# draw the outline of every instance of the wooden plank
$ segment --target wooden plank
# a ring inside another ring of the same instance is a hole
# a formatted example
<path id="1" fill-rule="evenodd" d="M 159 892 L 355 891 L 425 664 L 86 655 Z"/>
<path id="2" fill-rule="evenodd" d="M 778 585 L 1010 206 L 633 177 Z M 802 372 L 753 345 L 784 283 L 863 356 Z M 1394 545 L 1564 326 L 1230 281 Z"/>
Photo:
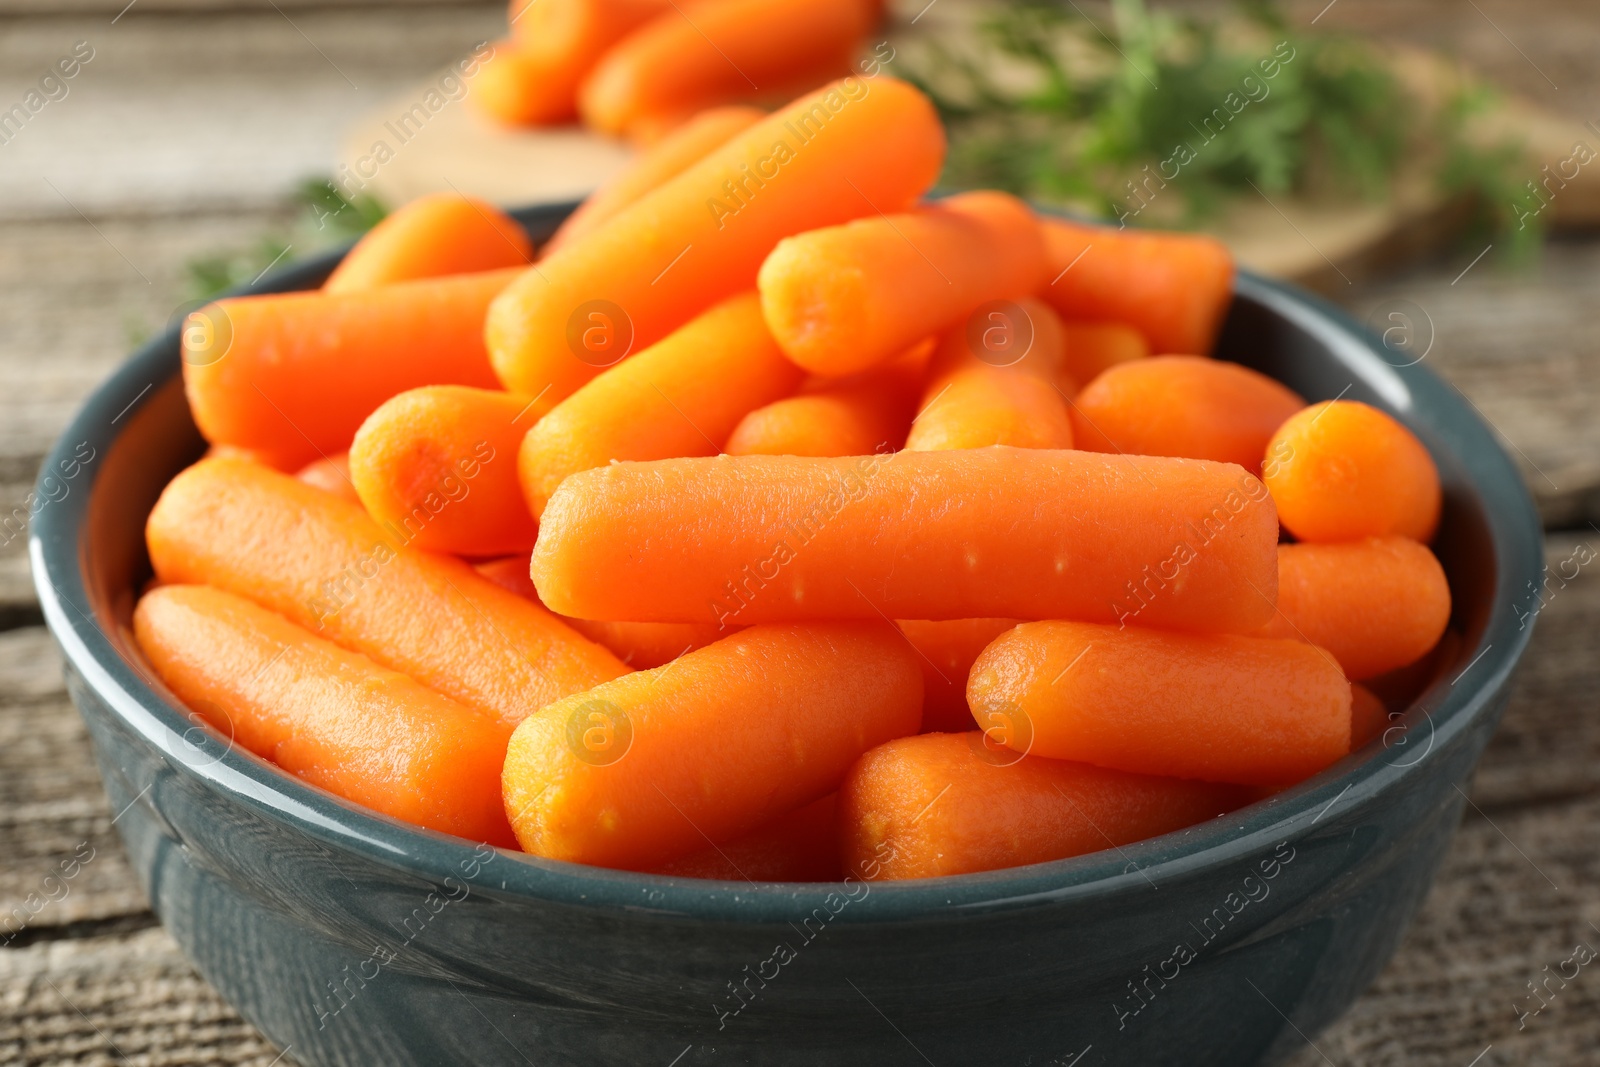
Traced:
<path id="1" fill-rule="evenodd" d="M 0 953 L 0 1062 L 33 1067 L 71 1063 L 80 1067 L 219 1067 L 292 1067 L 293 1063 L 234 1012 L 192 968 L 164 930 L 155 927 L 128 935 L 38 944 Z"/>
<path id="2" fill-rule="evenodd" d="M 504 4 L 414 8 L 384 14 L 354 9 L 303 11 L 290 16 L 272 9 L 174 18 L 143 16 L 137 6 L 113 27 L 106 18 L 29 18 L 9 23 L 0 41 L 0 110 L 18 101 L 78 41 L 87 41 L 95 55 L 67 85 L 69 94 L 42 107 L 0 151 L 0 218 L 99 216 L 240 209 L 278 201 L 304 179 L 331 172 L 340 136 L 353 120 L 436 68 L 505 30 Z"/>
<path id="3" fill-rule="evenodd" d="M 1519 267 L 1506 264 L 1500 248 L 1470 247 L 1451 260 L 1424 264 L 1375 284 L 1349 287 L 1332 295 L 1380 333 L 1394 325 L 1414 330 L 1414 345 L 1391 355 L 1394 362 L 1407 362 L 1425 352 L 1426 363 L 1456 385 L 1498 431 L 1534 495 L 1548 528 L 1583 528 L 1600 521 L 1600 405 L 1600 349 L 1593 344 L 1590 310 L 1600 298 L 1600 241 L 1567 239 L 1551 241 L 1533 264 Z M 1392 334 L 1397 346 L 1404 334 Z"/>

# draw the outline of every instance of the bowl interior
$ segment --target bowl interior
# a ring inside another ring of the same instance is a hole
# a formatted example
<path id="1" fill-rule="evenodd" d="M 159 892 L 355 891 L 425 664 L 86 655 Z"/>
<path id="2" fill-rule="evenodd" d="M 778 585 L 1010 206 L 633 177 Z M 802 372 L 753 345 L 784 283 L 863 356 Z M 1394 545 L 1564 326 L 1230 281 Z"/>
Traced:
<path id="1" fill-rule="evenodd" d="M 1427 718 L 1430 746 L 1460 732 L 1489 702 L 1481 696 L 1511 670 L 1528 636 L 1515 604 L 1542 565 L 1541 530 L 1518 474 L 1488 430 L 1454 391 L 1422 366 L 1391 366 L 1380 343 L 1334 307 L 1287 287 L 1246 274 L 1241 276 L 1216 354 L 1278 378 L 1310 400 L 1350 397 L 1384 409 L 1406 422 L 1433 451 L 1444 484 L 1444 516 L 1435 548 L 1450 578 L 1460 650 L 1407 715 Z M 45 478 L 61 460 L 94 449 L 78 485 L 36 518 L 31 541 L 34 571 L 46 614 L 73 668 L 137 731 L 167 752 L 190 725 L 134 647 L 129 626 L 135 596 L 152 574 L 142 538 L 145 519 L 166 482 L 205 450 L 182 393 L 177 323 L 138 352 L 93 396 L 47 460 Z M 1231 861 L 1266 842 L 1281 840 L 1299 817 L 1356 783 L 1375 791 L 1405 775 L 1410 764 L 1385 758 L 1377 742 L 1303 784 L 1226 818 L 1112 852 L 975 875 L 887 885 L 854 911 L 859 919 L 1010 905 L 1036 897 L 1109 893 L 1129 880 L 1128 862 L 1147 870 Z M 405 825 L 337 799 L 227 745 L 202 765 L 181 764 L 176 772 L 201 775 L 238 800 L 269 809 L 334 847 L 357 849 L 424 875 L 449 873 L 472 845 Z M 735 885 L 602 870 L 518 855 L 507 891 L 656 908 L 682 913 L 756 920 L 780 918 L 825 890 L 816 887 Z M 276 273 L 249 291 L 280 291 L 317 285 L 339 258 L 335 252 Z M 570 206 L 518 213 L 536 240 L 548 235 Z M 1470 663 L 1472 684 L 1454 684 Z"/>

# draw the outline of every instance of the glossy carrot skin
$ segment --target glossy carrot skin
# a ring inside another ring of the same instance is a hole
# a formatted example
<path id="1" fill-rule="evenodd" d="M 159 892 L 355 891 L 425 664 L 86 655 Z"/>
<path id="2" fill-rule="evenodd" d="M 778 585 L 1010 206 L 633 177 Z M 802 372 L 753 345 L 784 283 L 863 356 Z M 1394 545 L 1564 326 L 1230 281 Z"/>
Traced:
<path id="1" fill-rule="evenodd" d="M 507 17 L 513 38 L 495 42 L 493 53 L 470 80 L 470 97 L 480 109 L 504 123 L 516 125 L 541 125 L 568 122 L 576 117 L 578 87 L 608 49 L 670 6 L 667 0 L 513 0 Z"/>
<path id="2" fill-rule="evenodd" d="M 746 415 L 730 435 L 722 451 L 732 455 L 762 454 L 830 457 L 893 452 L 904 446 L 933 345 L 931 337 L 882 367 L 842 378 L 811 377 L 798 395 L 773 402 Z"/>
<path id="3" fill-rule="evenodd" d="M 1425 542 L 1431 540 L 1439 521 L 1442 497 L 1438 471 L 1426 447 L 1405 427 L 1389 415 L 1360 402 L 1339 400 L 1311 405 L 1287 419 L 1270 440 L 1262 466 L 1263 478 L 1277 503 L 1284 526 L 1303 542 L 1339 542 L 1394 534 Z"/>
<path id="4" fill-rule="evenodd" d="M 1122 230 L 1041 217 L 1041 225 L 1050 252 L 1049 276 L 1038 294 L 1069 320 L 1106 320 L 1124 323 L 1141 331 L 1154 354 L 1209 355 L 1231 300 L 1234 265 L 1228 249 L 1214 238 L 1195 235 Z"/>
<path id="5" fill-rule="evenodd" d="M 662 866 L 656 873 L 674 877 L 742 882 L 807 882 L 838 881 L 842 878 L 837 827 L 837 793 L 831 793 L 735 840 L 709 847 Z"/>
<path id="6" fill-rule="evenodd" d="M 985 756 L 979 732 L 926 734 L 892 741 L 867 753 L 854 765 L 839 792 L 841 851 L 846 867 L 869 880 L 896 880 L 965 874 L 1051 861 L 1113 848 L 1200 823 L 1246 803 L 1245 791 L 1235 786 L 1131 774 L 1073 762 L 1028 756 L 1012 764 Z"/>
<path id="7" fill-rule="evenodd" d="M 436 279 L 423 279 L 352 293 L 299 292 L 223 299 L 189 316 L 184 331 L 184 384 L 195 421 L 208 440 L 256 450 L 276 467 L 293 470 L 315 459 L 347 450 L 360 423 L 385 400 L 410 388 L 438 384 L 496 387 L 483 342 L 484 316 L 491 300 L 522 273 L 516 269 Z"/>
<path id="8" fill-rule="evenodd" d="M 1071 415 L 1077 446 L 1092 451 L 1174 456 L 1231 462 L 1256 472 L 1269 441 L 1283 422 L 1306 405 L 1302 397 L 1270 378 L 1237 364 L 1195 356 L 1159 356 L 1118 364 L 1088 383 L 1076 397 Z"/>
<path id="9" fill-rule="evenodd" d="M 1364 680 L 1415 663 L 1435 647 L 1449 622 L 1452 600 L 1447 578 L 1430 549 L 1408 538 L 1394 536 L 1337 544 L 1284 544 L 1279 547 L 1279 609 L 1261 635 L 1309 642 L 1330 651 L 1351 679 Z"/>
<path id="10" fill-rule="evenodd" d="M 338 453 L 311 462 L 295 473 L 296 478 L 304 483 L 324 490 L 353 503 L 360 502 L 349 473 L 348 453 Z"/>
<path id="11" fill-rule="evenodd" d="M 982 191 L 960 194 L 898 214 L 875 214 L 841 225 L 810 230 L 779 242 L 762 265 L 758 283 L 767 320 L 781 347 L 797 364 L 817 374 L 842 375 L 858 372 L 888 360 L 923 338 L 961 324 L 982 304 L 1025 296 L 1044 281 L 1046 262 L 1044 243 L 1037 223 L 1024 203 L 1004 193 Z"/>
<path id="12" fill-rule="evenodd" d="M 1065 336 L 1061 321 L 1053 310 L 1034 298 L 983 307 L 966 321 L 946 332 L 935 351 L 920 406 L 906 441 L 908 451 L 932 451 L 1005 445 L 1017 447 L 1066 449 L 1074 447 L 1074 433 L 1066 395 L 1060 382 L 1065 353 Z"/>
<path id="13" fill-rule="evenodd" d="M 641 351 L 714 304 L 754 285 L 758 268 L 777 242 L 792 234 L 884 211 L 902 211 L 932 184 L 944 159 L 945 139 L 936 114 L 925 96 L 903 83 L 881 77 L 868 82 L 849 77 L 801 99 L 752 126 L 584 237 L 557 250 L 494 302 L 485 330 L 494 367 L 507 388 L 532 396 L 549 387 L 552 399 L 563 399 L 628 351 Z"/>
<path id="14" fill-rule="evenodd" d="M 758 100 L 786 101 L 829 80 L 848 74 L 870 23 L 864 0 L 702 0 L 669 9 L 607 53 L 586 79 L 580 91 L 580 109 L 587 125 L 613 135 L 630 135 L 642 127 L 688 115 L 715 105 Z"/>
<path id="15" fill-rule="evenodd" d="M 553 491 L 571 474 L 620 460 L 645 460 L 716 454 L 739 421 L 750 411 L 795 391 L 802 373 L 782 355 L 766 326 L 753 290 L 718 304 L 653 346 L 599 375 L 556 406 L 528 431 L 520 447 L 518 470 L 527 506 L 536 515 L 542 513 Z"/>
<path id="16" fill-rule="evenodd" d="M 1352 751 L 1356 751 L 1382 736 L 1390 725 L 1389 712 L 1384 702 L 1370 690 L 1359 683 L 1353 682 L 1351 686 L 1352 694 Z"/>
<path id="17" fill-rule="evenodd" d="M 924 678 L 923 732 L 961 732 L 973 729 L 975 720 L 967 703 L 966 686 L 972 665 L 988 644 L 1019 623 L 1017 619 L 985 619 L 942 620 L 897 620 L 896 624 L 919 655 Z"/>
<path id="18" fill-rule="evenodd" d="M 546 610 L 496 586 L 459 561 L 409 548 L 405 531 L 376 524 L 361 508 L 261 466 L 234 460 L 205 460 L 178 475 L 167 487 L 148 519 L 146 537 L 156 575 L 163 583 L 206 584 L 240 595 L 343 647 L 360 653 L 449 697 L 512 725 L 551 701 L 624 674 L 628 669 L 606 650 L 582 638 Z"/>
<path id="19" fill-rule="evenodd" d="M 434 193 L 419 198 L 394 211 L 361 237 L 325 282 L 321 290 L 329 293 L 361 291 L 399 282 L 522 266 L 533 262 L 531 243 L 521 225 L 486 201 L 453 193 Z"/>
<path id="20" fill-rule="evenodd" d="M 626 207 L 698 162 L 764 117 L 766 113 L 758 108 L 734 105 L 707 109 L 694 116 L 647 148 L 617 174 L 588 197 L 561 225 L 541 251 L 547 255 L 593 230 Z"/>
<path id="21" fill-rule="evenodd" d="M 964 451 L 830 459 L 768 456 L 721 457 L 618 464 L 573 475 L 558 489 L 545 513 L 531 571 L 545 603 L 562 614 L 586 618 L 747 623 L 852 618 L 1078 618 L 1214 631 L 1253 632 L 1270 618 L 1276 585 L 1277 517 L 1261 484 L 1240 468 L 1206 462 L 997 447 Z M 639 540 L 638 529 L 694 532 Z"/>
<path id="22" fill-rule="evenodd" d="M 1073 394 L 1112 367 L 1144 358 L 1150 355 L 1149 345 L 1142 334 L 1127 324 L 1112 322 L 1070 321 L 1063 324 L 1064 335 L 1063 388 Z"/>
<path id="23" fill-rule="evenodd" d="M 765 626 L 743 631 L 655 670 L 638 672 L 553 704 L 522 722 L 510 743 L 503 777 L 506 807 L 520 843 L 531 854 L 610 867 L 650 869 L 700 850 L 707 841 L 733 840 L 833 791 L 856 757 L 883 741 L 915 732 L 921 716 L 921 675 L 905 642 L 888 624 L 832 623 L 807 626 Z"/>
<path id="24" fill-rule="evenodd" d="M 414 547 L 469 556 L 482 556 L 531 550 L 538 527 L 523 498 L 516 470 L 516 457 L 524 436 L 549 407 L 536 399 L 500 391 L 458 386 L 432 386 L 408 391 L 386 401 L 360 426 L 350 450 L 351 479 L 365 508 L 376 521 L 406 531 Z"/>
<path id="25" fill-rule="evenodd" d="M 704 647 L 728 635 L 732 628 L 722 628 L 710 623 L 675 623 L 607 622 L 562 617 L 562 621 L 577 632 L 612 652 L 623 663 L 636 671 L 664 665 L 691 651 Z M 536 603 L 540 602 L 529 572 L 529 561 L 526 554 L 482 562 L 475 565 L 475 570 L 496 585 Z"/>
<path id="26" fill-rule="evenodd" d="M 1124 771 L 1255 785 L 1287 785 L 1317 772 L 1351 751 L 1351 689 L 1338 666 L 1326 652 L 1302 642 L 1242 636 L 1186 634 L 1139 628 L 1052 621 L 1022 624 L 1000 637 L 980 655 L 971 672 L 966 695 L 978 721 L 1006 712 L 1027 722 L 1006 743 L 1047 758 L 1074 759 Z"/>
<path id="27" fill-rule="evenodd" d="M 511 727 L 449 699 L 361 655 L 343 649 L 238 596 L 203 586 L 169 585 L 145 594 L 133 613 L 137 642 L 163 682 L 227 740 L 334 794 L 415 825 L 500 846 L 514 845 L 497 781 Z"/>

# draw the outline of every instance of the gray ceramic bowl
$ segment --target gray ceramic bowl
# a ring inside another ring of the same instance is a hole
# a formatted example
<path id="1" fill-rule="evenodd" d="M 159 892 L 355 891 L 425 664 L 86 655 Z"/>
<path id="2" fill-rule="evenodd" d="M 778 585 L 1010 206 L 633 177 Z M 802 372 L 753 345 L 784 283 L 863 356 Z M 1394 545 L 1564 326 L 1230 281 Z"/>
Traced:
<path id="1" fill-rule="evenodd" d="M 1516 613 L 1542 566 L 1540 526 L 1516 470 L 1466 404 L 1423 366 L 1391 367 L 1381 346 L 1339 310 L 1277 283 L 1242 275 L 1218 353 L 1270 373 L 1312 399 L 1342 395 L 1376 404 L 1406 421 L 1434 452 L 1447 492 L 1438 552 L 1452 581 L 1461 653 L 1381 742 L 1289 791 L 1215 822 L 1111 852 L 987 874 L 874 886 L 714 883 L 600 870 L 488 850 L 374 815 L 282 774 L 193 722 L 131 652 L 129 609 L 148 572 L 142 524 L 164 483 L 203 449 L 183 402 L 175 328 L 139 350 L 86 404 L 47 461 L 29 549 L 45 615 L 65 654 L 71 692 L 89 726 L 119 832 L 155 911 L 201 971 L 254 1024 L 304 1064 L 772 1065 L 1253 1064 L 1279 1060 L 1340 1014 L 1383 967 L 1425 894 L 1459 820 L 1465 785 L 1504 705 L 1509 677 L 1529 638 Z M 256 292 L 316 285 L 338 258 L 326 256 L 264 278 Z M 541 209 L 522 216 L 536 237 L 549 232 L 564 210 Z"/>

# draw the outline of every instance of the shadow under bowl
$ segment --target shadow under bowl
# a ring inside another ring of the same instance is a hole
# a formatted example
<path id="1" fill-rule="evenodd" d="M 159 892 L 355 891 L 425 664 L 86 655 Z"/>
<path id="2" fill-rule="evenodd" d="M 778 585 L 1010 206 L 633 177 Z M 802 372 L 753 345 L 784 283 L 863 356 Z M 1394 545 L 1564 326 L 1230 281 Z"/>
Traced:
<path id="1" fill-rule="evenodd" d="M 254 1024 L 303 1064 L 775 1065 L 1252 1064 L 1278 1061 L 1339 1015 L 1384 966 L 1427 891 L 1458 821 L 1466 783 L 1496 723 L 1528 636 L 1515 609 L 1542 572 L 1541 526 L 1516 470 L 1468 404 L 1423 366 L 1392 366 L 1377 340 L 1334 307 L 1281 284 L 1242 274 L 1216 354 L 1268 373 L 1309 398 L 1356 398 L 1395 414 L 1432 449 L 1446 492 L 1437 552 L 1451 580 L 1461 652 L 1382 739 L 1289 791 L 1201 826 L 1094 855 L 990 873 L 905 883 L 732 884 L 609 871 L 497 851 L 395 822 L 303 784 L 199 726 L 150 674 L 130 639 L 130 608 L 149 572 L 143 522 L 164 484 L 204 449 L 184 402 L 176 324 L 137 352 L 89 400 L 46 461 L 29 551 L 46 620 L 65 652 L 70 692 L 87 722 L 118 830 L 155 912 L 202 973 Z M 268 275 L 251 292 L 316 286 L 339 258 L 335 253 Z M 535 238 L 549 234 L 568 207 L 520 213 Z"/>

